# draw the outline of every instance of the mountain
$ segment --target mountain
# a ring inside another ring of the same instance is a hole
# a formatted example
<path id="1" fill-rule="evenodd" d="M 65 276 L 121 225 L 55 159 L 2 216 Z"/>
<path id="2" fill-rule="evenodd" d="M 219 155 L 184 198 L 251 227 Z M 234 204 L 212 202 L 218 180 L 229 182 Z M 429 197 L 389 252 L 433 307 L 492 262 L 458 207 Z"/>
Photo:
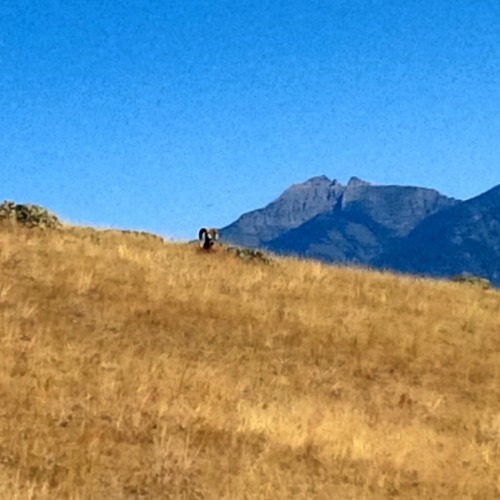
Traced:
<path id="1" fill-rule="evenodd" d="M 489 278 L 494 283 L 500 286 L 500 185 L 483 194 L 426 218 L 403 240 L 395 242 L 374 264 L 378 267 L 386 267 L 400 271 L 441 277 L 468 273 Z"/>
<path id="2" fill-rule="evenodd" d="M 280 254 L 291 254 L 321 260 L 327 262 L 342 262 L 354 264 L 366 264 L 381 254 L 384 250 L 384 242 L 391 238 L 392 232 L 363 213 L 357 212 L 330 211 L 319 215 L 295 229 L 290 230 L 281 236 L 267 243 L 264 248 Z"/>
<path id="3" fill-rule="evenodd" d="M 425 218 L 443 209 L 455 205 L 457 201 L 441 194 L 435 190 L 426 188 L 388 185 L 388 186 L 373 185 L 354 177 L 349 181 L 342 197 L 340 207 L 334 207 L 333 217 L 339 212 L 350 215 L 367 217 L 392 232 L 394 236 L 405 236 L 420 222 Z"/>
<path id="4" fill-rule="evenodd" d="M 500 285 L 500 186 L 470 200 L 462 201 L 448 197 L 435 190 L 421 187 L 389 185 L 374 185 L 353 176 L 345 186 L 322 175 L 292 186 L 266 207 L 242 215 L 238 220 L 221 230 L 222 238 L 228 242 L 244 246 L 264 248 L 280 254 L 300 256 L 330 262 L 354 264 L 434 276 L 450 276 L 466 272 L 486 277 Z"/>
<path id="5" fill-rule="evenodd" d="M 226 240 L 244 246 L 254 248 L 264 246 L 268 242 L 278 237 L 287 231 L 300 226 L 317 215 L 328 211 L 335 205 L 345 188 L 336 181 L 331 181 L 325 175 L 312 178 L 301 184 L 296 184 L 287 189 L 280 197 L 265 207 L 242 215 L 238 220 L 221 230 L 221 236 Z"/>
<path id="6" fill-rule="evenodd" d="M 221 230 L 221 235 L 226 241 L 244 246 L 265 248 L 281 254 L 293 254 L 333 262 L 346 262 L 360 264 L 368 264 L 383 253 L 393 239 L 405 236 L 423 219 L 439 210 L 453 206 L 458 202 L 431 189 L 412 187 L 373 185 L 356 177 L 351 178 L 346 186 L 322 176 L 310 179 L 304 183 L 295 185 L 288 189 L 275 201 L 263 208 L 243 215 L 236 222 Z"/>

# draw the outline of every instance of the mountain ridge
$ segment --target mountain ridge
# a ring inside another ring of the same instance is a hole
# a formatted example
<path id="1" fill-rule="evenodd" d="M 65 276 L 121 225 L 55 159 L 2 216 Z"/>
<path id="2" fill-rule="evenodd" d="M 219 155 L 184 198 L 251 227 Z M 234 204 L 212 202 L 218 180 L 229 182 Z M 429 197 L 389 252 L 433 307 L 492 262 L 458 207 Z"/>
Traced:
<path id="1" fill-rule="evenodd" d="M 322 175 L 291 186 L 276 199 L 264 207 L 245 214 L 221 230 L 222 237 L 230 243 L 269 250 L 279 254 L 311 258 L 330 263 L 353 264 L 393 270 L 413 274 L 446 277 L 462 273 L 479 274 L 500 285 L 500 185 L 468 200 L 459 200 L 442 194 L 435 189 L 415 186 L 385 185 L 373 184 L 357 177 L 351 177 L 346 185 Z M 434 245 L 429 238 L 436 240 Z"/>
<path id="2" fill-rule="evenodd" d="M 434 214 L 420 223 L 408 236 L 406 240 L 396 243 L 395 247 L 390 248 L 375 265 L 388 267 L 397 271 L 424 274 L 436 277 L 444 277 L 466 273 L 487 277 L 496 285 L 500 285 L 500 185 L 444 211 Z"/>

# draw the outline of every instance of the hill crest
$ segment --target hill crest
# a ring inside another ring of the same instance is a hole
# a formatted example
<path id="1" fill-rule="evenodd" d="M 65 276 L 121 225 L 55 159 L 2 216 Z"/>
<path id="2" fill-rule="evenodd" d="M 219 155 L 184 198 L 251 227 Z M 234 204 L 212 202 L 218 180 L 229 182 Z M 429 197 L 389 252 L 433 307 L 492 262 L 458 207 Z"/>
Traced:
<path id="1" fill-rule="evenodd" d="M 500 399 L 498 322 L 500 294 L 477 287 L 332 266 L 310 261 L 277 258 L 271 265 L 245 261 L 227 252 L 203 252 L 195 245 L 170 244 L 144 234 L 65 227 L 46 231 L 0 224 L 0 343 L 3 352 L 0 367 L 0 498 L 78 498 L 164 498 L 238 498 L 241 492 L 252 498 L 390 498 L 495 498 L 500 492 L 497 480 Z"/>

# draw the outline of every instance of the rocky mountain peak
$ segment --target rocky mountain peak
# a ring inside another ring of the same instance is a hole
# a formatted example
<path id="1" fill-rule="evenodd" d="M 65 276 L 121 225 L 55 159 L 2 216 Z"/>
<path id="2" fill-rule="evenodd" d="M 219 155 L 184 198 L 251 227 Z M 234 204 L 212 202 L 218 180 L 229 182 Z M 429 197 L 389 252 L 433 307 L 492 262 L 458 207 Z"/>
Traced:
<path id="1" fill-rule="evenodd" d="M 345 186 L 323 175 L 292 186 L 274 201 L 265 207 L 243 215 L 238 220 L 220 231 L 224 240 L 244 246 L 266 248 L 278 253 L 297 255 L 329 262 L 351 263 L 438 276 L 452 276 L 466 271 L 489 278 L 493 283 L 500 284 L 500 185 L 470 200 L 462 201 L 445 196 L 433 189 L 411 186 L 375 185 L 353 176 Z"/>
<path id="2" fill-rule="evenodd" d="M 349 179 L 347 186 L 347 188 L 351 188 L 363 186 L 371 186 L 372 184 L 359 178 L 355 176 L 354 176 Z"/>
<path id="3" fill-rule="evenodd" d="M 346 188 L 337 181 L 329 179 L 326 175 L 313 177 L 302 183 L 294 184 L 287 189 L 275 200 L 263 208 L 244 214 L 236 221 L 222 230 L 222 236 L 226 239 L 247 247 L 256 247 L 279 236 L 285 232 L 298 226 L 320 214 L 331 211 Z"/>
<path id="4" fill-rule="evenodd" d="M 310 178 L 303 183 L 300 183 L 304 185 L 310 184 L 323 183 L 331 183 L 332 181 L 325 175 L 321 175 L 319 176 L 315 176 Z"/>

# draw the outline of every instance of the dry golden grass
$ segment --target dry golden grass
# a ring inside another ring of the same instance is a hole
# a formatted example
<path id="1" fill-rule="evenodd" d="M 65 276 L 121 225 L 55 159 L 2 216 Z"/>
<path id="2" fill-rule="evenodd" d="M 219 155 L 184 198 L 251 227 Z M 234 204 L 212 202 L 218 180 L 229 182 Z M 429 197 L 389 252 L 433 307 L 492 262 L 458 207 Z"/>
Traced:
<path id="1" fill-rule="evenodd" d="M 450 498 L 491 499 L 500 496 L 500 293 L 457 284 L 414 279 L 360 270 L 334 268 L 311 262 L 279 260 L 271 265 L 243 262 L 224 252 L 202 254 L 193 246 L 166 243 L 144 236 L 79 228 L 50 231 L 0 228 L 0 499 L 98 499 L 147 498 L 222 499 L 277 499 Z"/>

